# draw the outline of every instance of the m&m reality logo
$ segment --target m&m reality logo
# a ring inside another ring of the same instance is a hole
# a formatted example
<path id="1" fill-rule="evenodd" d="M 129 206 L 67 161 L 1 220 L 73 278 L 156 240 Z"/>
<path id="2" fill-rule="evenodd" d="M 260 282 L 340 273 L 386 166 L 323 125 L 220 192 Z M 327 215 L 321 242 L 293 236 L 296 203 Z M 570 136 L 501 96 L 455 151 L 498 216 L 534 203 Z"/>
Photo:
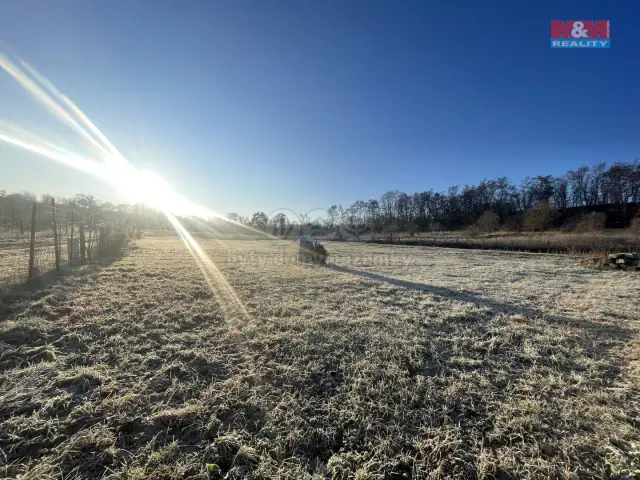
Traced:
<path id="1" fill-rule="evenodd" d="M 567 21 L 559 20 L 551 20 L 551 48 L 610 48 L 610 21 L 606 20 L 599 20 L 595 21 L 585 20 L 571 20 Z"/>

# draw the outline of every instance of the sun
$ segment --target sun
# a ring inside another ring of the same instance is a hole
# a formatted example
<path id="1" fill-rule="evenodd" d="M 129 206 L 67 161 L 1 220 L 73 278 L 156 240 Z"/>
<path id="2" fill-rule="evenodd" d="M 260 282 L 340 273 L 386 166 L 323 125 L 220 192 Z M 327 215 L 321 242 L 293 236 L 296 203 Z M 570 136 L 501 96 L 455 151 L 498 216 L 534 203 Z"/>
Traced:
<path id="1" fill-rule="evenodd" d="M 173 210 L 177 207 L 174 202 L 176 195 L 169 183 L 156 173 L 151 171 L 144 170 L 140 170 L 133 168 L 125 168 L 118 177 L 117 187 L 126 195 L 130 203 L 141 203 L 153 208 L 161 210 Z"/>

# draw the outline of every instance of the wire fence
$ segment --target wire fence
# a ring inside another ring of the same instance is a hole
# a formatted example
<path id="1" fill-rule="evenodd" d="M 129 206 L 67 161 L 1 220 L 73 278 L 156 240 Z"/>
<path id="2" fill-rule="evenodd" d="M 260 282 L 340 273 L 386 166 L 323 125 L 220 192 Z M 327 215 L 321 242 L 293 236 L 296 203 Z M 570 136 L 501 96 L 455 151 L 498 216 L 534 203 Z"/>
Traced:
<path id="1" fill-rule="evenodd" d="M 34 202 L 31 209 L 12 210 L 10 218 L 0 217 L 0 291 L 14 287 L 39 278 L 53 271 L 59 271 L 66 266 L 84 263 L 105 254 L 110 238 L 114 232 L 133 232 L 134 226 L 106 220 L 93 215 L 68 208 L 38 202 Z"/>

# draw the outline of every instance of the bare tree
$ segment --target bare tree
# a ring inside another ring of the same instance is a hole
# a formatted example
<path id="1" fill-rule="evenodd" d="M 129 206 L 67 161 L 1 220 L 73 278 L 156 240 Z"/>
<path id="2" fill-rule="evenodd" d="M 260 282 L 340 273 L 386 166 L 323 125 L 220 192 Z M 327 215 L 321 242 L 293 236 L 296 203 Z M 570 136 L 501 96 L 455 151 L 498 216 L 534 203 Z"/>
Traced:
<path id="1" fill-rule="evenodd" d="M 261 229 L 266 229 L 268 223 L 268 219 L 267 215 L 263 212 L 257 212 L 255 213 L 254 213 L 250 222 L 254 227 L 263 228 Z"/>
<path id="2" fill-rule="evenodd" d="M 572 206 L 576 207 L 586 205 L 587 201 L 588 167 L 582 167 L 574 171 L 570 171 L 567 173 L 567 177 L 572 193 L 571 197 L 572 201 Z"/>
<path id="3" fill-rule="evenodd" d="M 388 191 L 382 194 L 380 204 L 382 211 L 384 225 L 387 226 L 391 225 L 395 223 L 394 213 L 396 209 L 397 200 L 399 193 L 396 189 L 395 191 Z"/>
<path id="4" fill-rule="evenodd" d="M 338 208 L 336 205 L 332 205 L 332 206 L 328 208 L 327 213 L 330 228 L 334 228 L 335 224 L 338 222 L 339 216 Z"/>
<path id="5" fill-rule="evenodd" d="M 393 244 L 393 237 L 394 233 L 398 232 L 399 230 L 398 226 L 395 224 L 389 224 L 391 225 L 386 225 L 383 230 L 383 231 L 387 237 L 390 243 Z"/>
<path id="6" fill-rule="evenodd" d="M 235 212 L 231 212 L 226 215 L 227 218 L 232 221 L 237 222 L 239 221 L 239 214 Z"/>
<path id="7" fill-rule="evenodd" d="M 565 177 L 554 178 L 553 187 L 553 192 L 552 203 L 555 208 L 562 210 L 564 210 L 568 207 L 569 197 L 568 181 Z"/>

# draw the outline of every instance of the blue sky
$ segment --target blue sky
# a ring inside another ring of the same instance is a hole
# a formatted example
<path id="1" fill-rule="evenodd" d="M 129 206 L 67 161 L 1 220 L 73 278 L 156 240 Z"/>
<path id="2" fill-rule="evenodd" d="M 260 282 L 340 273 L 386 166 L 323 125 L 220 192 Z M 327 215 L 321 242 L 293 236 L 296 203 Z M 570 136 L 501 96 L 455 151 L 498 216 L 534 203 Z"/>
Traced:
<path id="1" fill-rule="evenodd" d="M 378 197 L 384 190 L 399 189 L 408 192 L 447 188 L 505 175 L 517 182 L 526 175 L 557 174 L 588 163 L 634 159 L 640 155 L 640 29 L 640 3 L 632 1 L 399 1 L 188 1 L 41 1 L 3 0 L 0 4 L 0 45 L 28 61 L 80 106 L 132 163 L 158 172 L 188 198 L 223 213 L 287 208 L 298 211 Z M 120 198 L 108 185 L 14 148 L 0 144 L 0 188 L 62 195 L 83 192 L 116 202 Z M 551 19 L 611 19 L 611 49 L 550 49 L 549 40 Z M 0 106 L 2 117 L 63 135 L 47 122 L 47 118 L 4 72 L 0 79 Z"/>

